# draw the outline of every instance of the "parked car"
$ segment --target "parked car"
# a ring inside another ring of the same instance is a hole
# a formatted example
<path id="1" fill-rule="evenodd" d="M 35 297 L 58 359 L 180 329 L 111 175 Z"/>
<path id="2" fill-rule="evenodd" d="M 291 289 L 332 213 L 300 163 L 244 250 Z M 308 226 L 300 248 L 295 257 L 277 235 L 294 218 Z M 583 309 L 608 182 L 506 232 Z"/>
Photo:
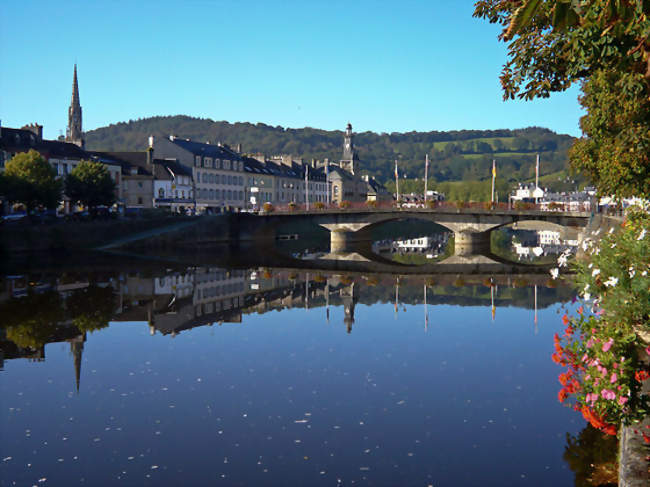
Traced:
<path id="1" fill-rule="evenodd" d="M 2 222 L 5 224 L 18 223 L 16 222 L 26 221 L 27 217 L 27 213 L 25 212 L 15 212 L 17 213 L 13 213 L 2 216 Z"/>

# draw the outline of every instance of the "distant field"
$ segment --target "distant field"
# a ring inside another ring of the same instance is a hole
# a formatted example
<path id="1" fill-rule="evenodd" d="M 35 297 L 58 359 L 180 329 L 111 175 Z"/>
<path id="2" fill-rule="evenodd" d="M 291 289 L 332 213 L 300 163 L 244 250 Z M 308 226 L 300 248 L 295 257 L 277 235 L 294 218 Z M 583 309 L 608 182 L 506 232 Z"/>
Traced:
<path id="1" fill-rule="evenodd" d="M 534 156 L 538 152 L 497 152 L 495 153 L 473 154 L 461 154 L 462 157 L 469 159 L 478 159 L 486 156 L 495 158 L 513 156 Z M 539 152 L 541 156 L 544 152 Z"/>
<path id="2" fill-rule="evenodd" d="M 494 150 L 496 141 L 501 141 L 504 147 L 512 147 L 512 144 L 516 137 L 487 137 L 485 138 L 477 138 L 461 140 L 452 141 L 448 141 L 434 142 L 434 150 L 443 150 L 447 144 L 452 143 L 462 145 L 469 142 L 475 142 L 479 141 L 487 143 L 491 145 Z"/>

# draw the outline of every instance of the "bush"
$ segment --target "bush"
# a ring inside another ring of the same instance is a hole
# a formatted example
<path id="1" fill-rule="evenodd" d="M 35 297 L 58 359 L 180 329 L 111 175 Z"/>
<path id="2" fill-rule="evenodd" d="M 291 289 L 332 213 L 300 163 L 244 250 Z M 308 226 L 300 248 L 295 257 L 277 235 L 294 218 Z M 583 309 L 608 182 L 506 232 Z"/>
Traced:
<path id="1" fill-rule="evenodd" d="M 456 201 L 455 204 L 456 208 L 461 209 L 469 207 L 469 203 L 464 201 Z"/>
<path id="2" fill-rule="evenodd" d="M 576 316 L 563 315 L 563 321 L 566 329 L 562 337 L 555 335 L 555 352 L 551 359 L 567 369 L 558 377 L 563 387 L 557 397 L 562 402 L 568 400 L 595 427 L 609 434 L 615 434 L 618 424 L 634 424 L 647 416 L 650 405 L 650 396 L 641 389 L 643 382 L 650 377 L 650 372 L 639 357 L 650 353 L 650 348 L 642 338 L 650 332 L 650 280 L 647 257 L 650 253 L 650 214 L 645 211 L 631 211 L 619 232 L 606 234 L 598 243 L 586 238 L 582 247 L 587 255 L 585 260 L 577 264 L 576 284 L 585 304 L 578 309 Z"/>
<path id="3" fill-rule="evenodd" d="M 320 210 L 325 208 L 325 206 L 323 202 L 317 202 L 315 203 L 314 204 L 314 208 Z"/>
<path id="4" fill-rule="evenodd" d="M 369 200 L 365 202 L 367 207 L 372 209 L 377 208 L 378 204 L 376 200 Z"/>
<path id="5" fill-rule="evenodd" d="M 273 205 L 269 202 L 265 202 L 263 205 L 263 211 L 269 213 L 273 212 L 275 209 Z"/>
<path id="6" fill-rule="evenodd" d="M 344 200 L 339 203 L 339 208 L 344 209 L 346 209 L 350 207 L 351 205 L 352 204 L 348 201 Z"/>
<path id="7" fill-rule="evenodd" d="M 289 210 L 291 211 L 295 211 L 297 207 L 297 204 L 294 202 L 290 202 L 288 205 Z"/>
<path id="8" fill-rule="evenodd" d="M 438 201 L 434 200 L 428 200 L 427 202 L 427 206 L 429 209 L 433 209 L 437 207 L 438 205 Z"/>

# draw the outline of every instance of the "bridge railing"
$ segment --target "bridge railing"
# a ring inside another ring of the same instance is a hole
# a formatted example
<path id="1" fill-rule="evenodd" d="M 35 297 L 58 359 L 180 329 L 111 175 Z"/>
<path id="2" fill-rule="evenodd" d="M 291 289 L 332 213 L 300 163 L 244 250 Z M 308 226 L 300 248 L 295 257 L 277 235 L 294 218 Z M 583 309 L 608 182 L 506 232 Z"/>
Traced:
<path id="1" fill-rule="evenodd" d="M 261 211 L 265 213 L 303 213 L 332 212 L 361 211 L 384 210 L 410 211 L 438 209 L 445 210 L 478 210 L 489 211 L 493 210 L 506 211 L 510 210 L 519 211 L 531 211 L 584 212 L 590 211 L 589 204 L 558 204 L 517 202 L 513 204 L 505 203 L 450 201 L 430 201 L 425 202 L 368 201 L 358 202 L 343 201 L 339 203 L 317 203 L 303 204 L 291 203 L 283 205 L 268 205 Z"/>

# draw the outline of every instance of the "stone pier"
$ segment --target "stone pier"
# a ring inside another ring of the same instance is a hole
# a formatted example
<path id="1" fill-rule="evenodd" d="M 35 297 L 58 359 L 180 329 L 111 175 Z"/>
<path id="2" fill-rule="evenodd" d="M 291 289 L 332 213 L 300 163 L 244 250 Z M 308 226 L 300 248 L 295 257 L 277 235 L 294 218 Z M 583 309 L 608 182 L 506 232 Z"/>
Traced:
<path id="1" fill-rule="evenodd" d="M 371 240 L 368 234 L 362 230 L 352 231 L 340 229 L 330 231 L 330 253 L 346 253 L 356 251 L 361 247 L 371 246 Z"/>
<path id="2" fill-rule="evenodd" d="M 490 251 L 490 231 L 478 232 L 473 232 L 462 231 L 458 232 L 454 232 L 454 255 L 476 255 L 485 253 Z"/>

